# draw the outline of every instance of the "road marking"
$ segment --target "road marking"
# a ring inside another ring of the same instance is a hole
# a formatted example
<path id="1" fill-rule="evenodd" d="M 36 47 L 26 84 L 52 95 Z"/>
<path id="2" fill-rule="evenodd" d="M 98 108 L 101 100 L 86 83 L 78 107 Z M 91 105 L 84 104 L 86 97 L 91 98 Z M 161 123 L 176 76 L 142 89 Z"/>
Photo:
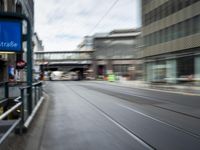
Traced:
<path id="1" fill-rule="evenodd" d="M 146 117 L 158 122 L 171 127 L 176 129 L 177 130 L 178 130 L 185 133 L 190 135 L 196 138 L 200 138 L 200 135 L 193 133 L 182 128 L 178 127 L 175 126 L 160 120 L 152 117 L 146 114 L 136 110 L 132 108 L 118 103 L 117 105 L 132 111 Z"/>
<path id="2" fill-rule="evenodd" d="M 137 86 L 137 87 L 130 84 L 121 84 L 120 82 L 120 86 L 118 83 L 102 82 L 95 82 L 94 80 L 94 83 L 98 83 L 103 84 L 112 85 L 122 87 L 126 87 L 140 89 L 144 90 L 155 91 L 169 93 L 178 94 L 192 96 L 200 96 L 200 94 L 193 93 L 189 93 L 178 91 L 172 91 L 165 89 L 167 90 L 157 89 L 149 89 L 152 87 L 147 88 L 149 87 L 141 87 Z"/>
<path id="3" fill-rule="evenodd" d="M 178 94 L 192 96 L 200 96 L 200 94 L 191 93 L 187 93 L 178 91 L 174 92 L 176 91 L 171 91 L 166 89 L 166 92 L 165 90 L 157 89 L 144 88 L 140 87 L 130 87 L 133 88 L 140 89 L 154 91 L 162 92 L 169 93 Z M 126 87 L 128 87 L 127 85 Z"/>
<path id="4" fill-rule="evenodd" d="M 80 94 L 72 88 L 69 88 L 73 90 L 72 91 L 82 98 L 82 99 L 93 107 L 96 108 L 96 109 L 99 113 L 105 117 L 110 121 L 113 123 L 122 130 L 137 141 L 138 142 L 144 146 L 146 148 L 150 150 L 156 150 L 156 148 L 155 148 L 151 145 L 146 142 L 142 139 L 136 135 L 134 133 L 123 126 L 118 122 L 116 121 L 109 115 L 96 105 L 86 98 Z"/>
<path id="5" fill-rule="evenodd" d="M 136 95 L 138 94 L 122 91 L 121 88 L 118 92 L 118 94 L 126 94 L 130 96 L 141 98 L 154 101 L 164 103 L 167 103 L 165 102 L 164 102 L 165 100 L 169 102 L 166 102 L 169 104 L 181 105 L 170 101 L 168 100 L 170 99 L 164 99 L 158 100 L 158 98 L 154 98 L 141 95 Z M 196 116 L 197 115 L 192 115 L 186 112 L 178 111 L 171 108 L 172 109 L 163 106 L 152 104 L 148 104 L 152 106 L 152 107 L 156 107 L 157 108 L 166 110 L 172 112 L 186 116 L 191 117 L 196 119 L 200 119 L 200 117 Z M 106 94 L 111 96 L 116 97 L 122 100 L 126 100 L 130 101 L 129 100 L 123 97 L 123 98 L 118 96 L 114 94 L 110 94 L 110 92 L 113 92 L 109 89 L 105 90 L 105 89 L 100 88 L 97 90 L 93 88 L 93 90 Z M 115 91 L 114 93 L 116 93 Z"/>
<path id="6" fill-rule="evenodd" d="M 149 144 L 144 141 L 133 133 L 126 128 L 124 127 L 119 123 L 113 119 L 103 111 L 98 109 L 99 113 L 100 113 L 109 120 L 125 132 L 130 136 L 140 143 L 141 144 L 150 150 L 157 150 L 154 148 Z"/>

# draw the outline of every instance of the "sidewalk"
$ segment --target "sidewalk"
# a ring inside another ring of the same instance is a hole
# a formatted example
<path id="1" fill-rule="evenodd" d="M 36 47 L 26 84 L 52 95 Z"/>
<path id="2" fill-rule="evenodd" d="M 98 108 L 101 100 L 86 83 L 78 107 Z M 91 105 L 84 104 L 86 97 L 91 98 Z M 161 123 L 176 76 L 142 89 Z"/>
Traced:
<path id="1" fill-rule="evenodd" d="M 113 84 L 114 85 L 127 87 L 136 88 L 140 88 L 152 90 L 156 90 L 169 91 L 174 93 L 178 93 L 191 94 L 200 95 L 200 86 L 191 85 L 177 84 L 174 85 L 170 84 L 149 84 L 143 81 L 134 80 L 136 81 L 130 80 L 119 80 L 114 82 L 104 81 L 98 81 L 96 82 L 101 82 L 109 84 Z"/>
<path id="2" fill-rule="evenodd" d="M 37 113 L 27 132 L 26 134 L 21 135 L 13 133 L 11 135 L 10 134 L 8 139 L 4 141 L 2 145 L 0 145 L 0 150 L 39 150 L 44 129 L 46 118 L 49 106 L 49 97 L 46 93 L 45 95 L 45 99 L 42 104 L 41 107 Z"/>

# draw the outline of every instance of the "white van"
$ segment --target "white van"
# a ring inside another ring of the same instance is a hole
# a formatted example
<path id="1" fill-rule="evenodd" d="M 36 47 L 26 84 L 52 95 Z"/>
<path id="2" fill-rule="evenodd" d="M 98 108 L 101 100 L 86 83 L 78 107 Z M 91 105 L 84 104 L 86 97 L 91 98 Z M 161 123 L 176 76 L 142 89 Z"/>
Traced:
<path id="1" fill-rule="evenodd" d="M 62 80 L 63 72 L 61 71 L 53 71 L 50 76 L 50 80 Z"/>

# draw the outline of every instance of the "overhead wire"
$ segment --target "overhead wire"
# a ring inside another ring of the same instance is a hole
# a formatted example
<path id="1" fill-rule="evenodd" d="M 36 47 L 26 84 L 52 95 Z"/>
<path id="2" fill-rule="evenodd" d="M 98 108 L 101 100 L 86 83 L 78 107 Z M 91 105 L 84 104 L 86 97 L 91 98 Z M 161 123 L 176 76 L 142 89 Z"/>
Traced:
<path id="1" fill-rule="evenodd" d="M 120 0 L 115 0 L 106 12 L 99 20 L 90 31 L 89 33 L 92 34 L 92 32 L 94 32 L 99 25 L 103 20 L 110 12 L 119 1 Z"/>

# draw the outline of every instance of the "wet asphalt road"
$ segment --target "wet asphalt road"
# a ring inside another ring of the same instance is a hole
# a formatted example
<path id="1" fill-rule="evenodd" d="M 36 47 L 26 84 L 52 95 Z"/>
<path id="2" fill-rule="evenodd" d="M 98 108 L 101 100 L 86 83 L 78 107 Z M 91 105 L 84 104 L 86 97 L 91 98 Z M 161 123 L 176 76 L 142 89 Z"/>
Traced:
<path id="1" fill-rule="evenodd" d="M 175 94 L 164 92 L 137 89 L 117 86 L 93 82 L 57 81 L 55 82 L 47 82 L 46 84 L 45 91 L 49 94 L 50 98 L 49 108 L 43 133 L 40 149 L 43 150 L 144 150 L 148 149 L 169 150 L 200 150 L 200 97 L 188 95 Z"/>

